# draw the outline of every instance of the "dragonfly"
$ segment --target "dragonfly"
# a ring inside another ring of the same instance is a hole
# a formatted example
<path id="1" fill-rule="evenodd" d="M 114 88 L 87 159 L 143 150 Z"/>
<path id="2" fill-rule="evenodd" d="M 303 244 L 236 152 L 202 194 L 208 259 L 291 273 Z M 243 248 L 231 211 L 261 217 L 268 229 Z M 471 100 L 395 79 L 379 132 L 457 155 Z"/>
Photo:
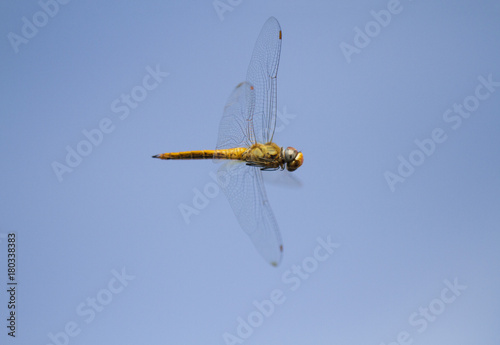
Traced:
<path id="1" fill-rule="evenodd" d="M 256 42 L 246 76 L 246 81 L 239 83 L 228 98 L 219 127 L 218 139 L 215 150 L 204 150 L 162 153 L 152 157 L 167 160 L 190 159 L 213 159 L 217 162 L 226 161 L 217 172 L 219 185 L 225 194 L 241 227 L 250 238 L 257 250 L 265 260 L 273 266 L 279 266 L 283 253 L 283 246 L 278 224 L 269 203 L 263 181 L 262 171 L 286 170 L 294 171 L 303 164 L 303 154 L 292 147 L 279 147 L 273 140 L 277 117 L 277 75 L 281 49 L 282 33 L 280 25 L 276 18 L 270 17 L 264 24 Z"/>

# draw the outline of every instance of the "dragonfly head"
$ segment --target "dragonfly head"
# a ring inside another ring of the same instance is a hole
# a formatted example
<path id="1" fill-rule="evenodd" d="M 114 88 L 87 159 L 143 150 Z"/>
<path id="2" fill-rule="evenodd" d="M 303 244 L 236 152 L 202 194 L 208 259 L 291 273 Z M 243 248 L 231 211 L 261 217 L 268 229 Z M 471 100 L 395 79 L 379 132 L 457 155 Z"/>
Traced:
<path id="1" fill-rule="evenodd" d="M 287 147 L 286 149 L 282 149 L 282 155 L 288 171 L 293 171 L 300 167 L 303 163 L 303 154 L 292 147 Z"/>

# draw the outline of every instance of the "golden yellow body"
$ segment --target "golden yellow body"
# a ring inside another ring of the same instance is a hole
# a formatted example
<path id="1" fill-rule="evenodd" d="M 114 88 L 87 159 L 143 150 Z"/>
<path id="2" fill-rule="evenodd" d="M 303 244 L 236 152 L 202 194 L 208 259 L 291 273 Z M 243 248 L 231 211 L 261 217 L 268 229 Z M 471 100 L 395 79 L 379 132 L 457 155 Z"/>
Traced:
<path id="1" fill-rule="evenodd" d="M 160 154 L 152 157 L 168 160 L 171 159 L 221 159 L 238 160 L 246 162 L 248 165 L 260 167 L 264 169 L 269 169 L 273 170 L 279 168 L 283 169 L 284 167 L 283 149 L 276 144 L 271 142 L 272 143 L 262 144 L 258 143 L 254 144 L 249 148 L 240 147 L 236 148 L 215 150 L 203 150 L 166 153 Z"/>

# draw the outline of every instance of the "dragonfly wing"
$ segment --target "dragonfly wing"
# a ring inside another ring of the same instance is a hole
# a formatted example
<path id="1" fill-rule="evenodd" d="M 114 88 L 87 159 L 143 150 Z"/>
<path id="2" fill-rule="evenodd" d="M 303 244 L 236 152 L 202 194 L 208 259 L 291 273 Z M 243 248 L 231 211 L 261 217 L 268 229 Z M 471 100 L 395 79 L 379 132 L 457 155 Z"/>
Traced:
<path id="1" fill-rule="evenodd" d="M 276 18 L 272 17 L 267 20 L 262 29 L 256 42 L 248 70 L 246 79 L 255 89 L 255 102 L 254 123 L 256 138 L 258 142 L 267 143 L 272 141 L 276 124 L 277 108 L 277 75 L 280 56 L 282 35 L 280 26 Z"/>
<path id="2" fill-rule="evenodd" d="M 276 122 L 276 80 L 281 44 L 281 30 L 279 24 L 275 18 L 271 17 L 265 24 L 257 40 L 247 75 L 247 81 L 238 85 L 231 94 L 226 104 L 220 124 L 216 150 L 238 147 L 248 147 L 257 142 L 266 143 L 272 140 Z M 220 167 L 218 173 L 218 182 L 227 197 L 241 227 L 248 235 L 256 248 L 266 261 L 276 267 L 281 261 L 283 248 L 279 229 L 266 195 L 260 168 L 247 166 L 244 162 L 229 161 Z"/>
<path id="3" fill-rule="evenodd" d="M 283 248 L 279 228 L 267 198 L 260 169 L 256 167 L 250 167 L 241 162 L 228 162 L 221 166 L 218 172 L 218 178 L 219 184 L 224 192 L 242 229 L 245 231 L 252 241 L 255 247 L 265 260 L 273 266 L 278 266 L 281 261 Z"/>
<path id="4" fill-rule="evenodd" d="M 255 137 L 252 122 L 252 118 L 255 102 L 255 93 L 252 85 L 246 82 L 238 84 L 229 97 L 225 106 L 223 115 L 220 123 L 216 150 L 221 149 L 226 149 L 238 147 L 250 147 L 255 141 Z"/>

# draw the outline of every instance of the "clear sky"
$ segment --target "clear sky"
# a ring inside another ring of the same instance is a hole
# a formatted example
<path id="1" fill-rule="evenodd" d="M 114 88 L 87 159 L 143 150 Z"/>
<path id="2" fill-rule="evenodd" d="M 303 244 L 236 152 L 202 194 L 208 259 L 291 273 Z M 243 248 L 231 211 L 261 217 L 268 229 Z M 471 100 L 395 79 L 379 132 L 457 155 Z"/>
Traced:
<path id="1" fill-rule="evenodd" d="M 496 1 L 246 1 L 193 1 L 95 2 L 42 0 L 0 3 L 1 82 L 0 152 L 2 159 L 0 186 L 0 343 L 10 344 L 500 344 L 500 162 L 500 3 Z M 261 28 L 269 16 L 277 17 L 284 32 L 278 78 L 278 129 L 274 139 L 279 146 L 293 146 L 305 153 L 304 165 L 290 176 L 266 172 L 266 189 L 284 240 L 284 257 L 277 269 L 264 262 L 239 226 L 227 200 L 212 178 L 218 166 L 209 161 L 160 161 L 150 157 L 163 152 L 215 148 L 218 126 L 227 97 L 238 83 L 244 81 L 253 46 Z M 8 242 L 15 233 L 15 338 L 8 335 L 10 322 L 8 271 Z M 187 217 L 180 212 L 186 206 L 197 211 Z"/>

